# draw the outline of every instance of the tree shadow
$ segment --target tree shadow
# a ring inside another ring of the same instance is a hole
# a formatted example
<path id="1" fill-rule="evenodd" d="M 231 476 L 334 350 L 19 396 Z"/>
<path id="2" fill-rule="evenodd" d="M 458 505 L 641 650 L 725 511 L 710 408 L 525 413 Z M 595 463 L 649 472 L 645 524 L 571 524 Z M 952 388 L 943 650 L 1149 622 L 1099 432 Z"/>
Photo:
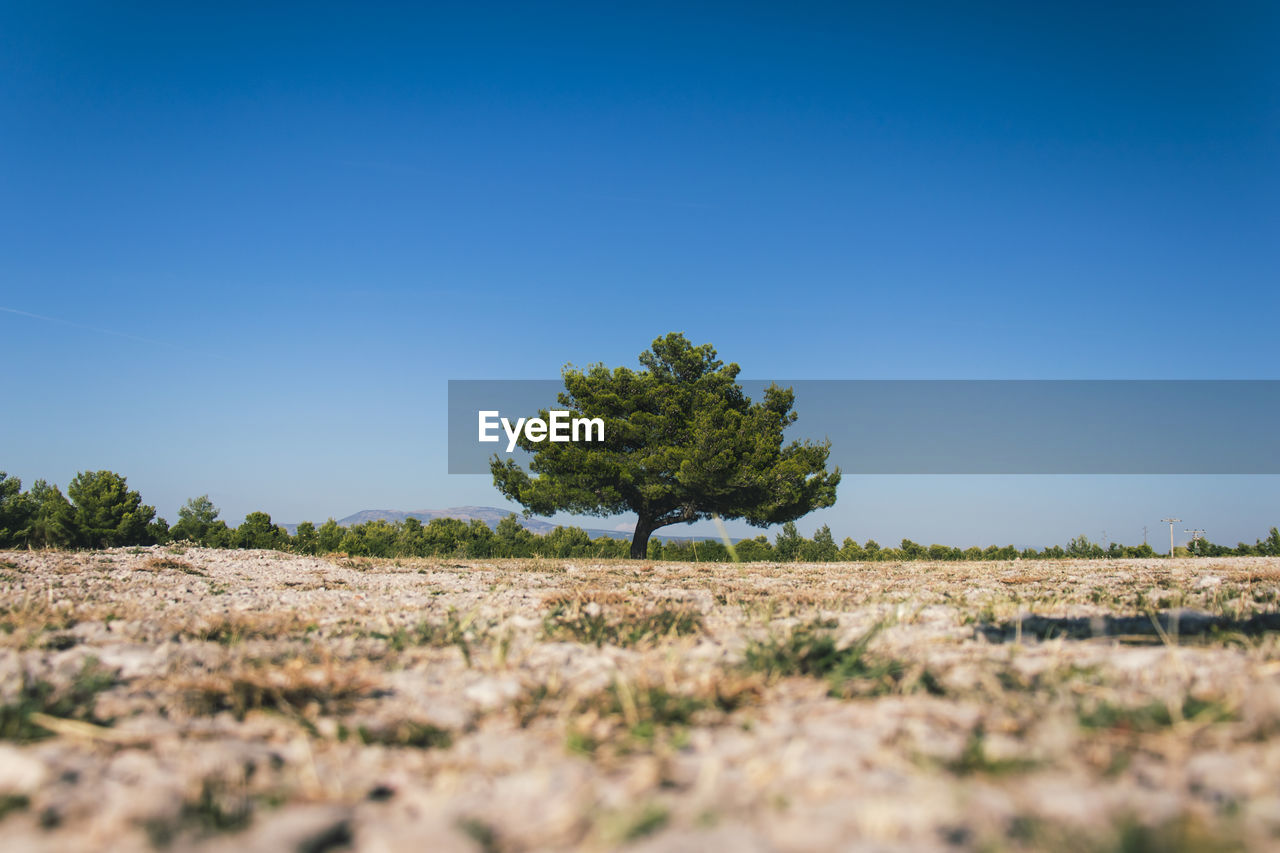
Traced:
<path id="1" fill-rule="evenodd" d="M 1258 636 L 1268 632 L 1280 632 L 1280 613 L 1257 614 L 1247 619 L 1235 619 L 1190 609 L 1172 609 L 1159 612 L 1131 616 L 1053 617 L 1026 615 L 1011 621 L 981 624 L 975 627 L 975 638 L 980 636 L 993 643 L 1011 642 L 1020 639 L 1044 640 L 1058 638 L 1081 640 L 1108 638 L 1138 642 L 1178 642 L 1191 638 L 1203 638 L 1226 634 Z"/>

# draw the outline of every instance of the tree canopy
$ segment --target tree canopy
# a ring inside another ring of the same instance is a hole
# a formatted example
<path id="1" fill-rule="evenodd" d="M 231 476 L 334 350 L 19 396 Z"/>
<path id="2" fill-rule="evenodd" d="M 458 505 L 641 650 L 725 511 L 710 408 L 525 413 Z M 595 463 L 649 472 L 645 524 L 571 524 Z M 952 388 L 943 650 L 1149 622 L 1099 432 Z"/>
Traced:
<path id="1" fill-rule="evenodd" d="M 155 508 L 143 504 L 139 492 L 128 489 L 126 478 L 111 471 L 102 470 L 94 472 L 79 472 L 68 486 L 67 495 L 75 507 L 74 523 L 82 546 L 94 548 L 103 548 L 148 541 L 148 527 L 155 517 Z"/>
<path id="2" fill-rule="evenodd" d="M 43 548 L 67 546 L 75 540 L 75 511 L 59 488 L 39 478 L 31 488 L 32 515 L 24 532 L 27 543 L 31 546 Z"/>
<path id="3" fill-rule="evenodd" d="M 0 547 L 10 547 L 22 541 L 23 532 L 32 515 L 33 502 L 29 494 L 22 492 L 22 483 L 20 479 L 9 475 L 4 471 L 0 471 Z"/>
<path id="4" fill-rule="evenodd" d="M 205 542 L 218 519 L 219 511 L 207 494 L 188 499 L 178 512 L 178 521 L 170 530 L 171 537 L 175 540 L 189 540 L 195 542 Z"/>
<path id="5" fill-rule="evenodd" d="M 630 556 L 643 559 L 650 534 L 664 526 L 721 516 L 763 526 L 790 521 L 835 502 L 840 470 L 826 471 L 830 444 L 797 441 L 784 444 L 783 431 L 796 420 L 793 391 L 770 385 L 761 402 L 751 402 L 736 381 L 740 366 L 721 362 L 711 344 L 693 345 L 679 332 L 655 340 L 650 350 L 639 355 L 642 370 L 596 364 L 583 371 L 567 365 L 562 374 L 566 390 L 558 395 L 558 403 L 574 415 L 604 420 L 603 442 L 534 442 L 522 433 L 517 444 L 534 455 L 528 473 L 515 461 L 494 457 L 490 467 L 498 490 L 536 515 L 550 515 L 560 511 L 600 516 L 634 512 L 637 518 Z"/>

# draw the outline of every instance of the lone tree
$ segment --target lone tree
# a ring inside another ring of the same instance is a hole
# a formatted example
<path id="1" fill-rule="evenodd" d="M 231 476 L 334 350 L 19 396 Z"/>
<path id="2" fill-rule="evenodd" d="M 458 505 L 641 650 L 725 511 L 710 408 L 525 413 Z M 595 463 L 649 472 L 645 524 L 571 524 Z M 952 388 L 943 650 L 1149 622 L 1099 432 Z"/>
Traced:
<path id="1" fill-rule="evenodd" d="M 736 382 L 739 365 L 721 363 L 710 343 L 694 347 L 682 334 L 672 333 L 653 342 L 652 349 L 639 355 L 642 371 L 593 365 L 584 372 L 568 365 L 562 373 L 566 390 L 558 395 L 559 405 L 575 415 L 604 420 L 604 442 L 530 442 L 522 431 L 517 444 L 534 455 L 528 473 L 516 461 L 495 456 L 491 462 L 495 485 L 505 496 L 520 503 L 530 514 L 551 515 L 557 512 L 608 516 L 630 511 L 638 515 L 629 557 L 643 560 L 651 533 L 665 526 L 711 518 L 740 518 L 759 527 L 790 521 L 835 502 L 840 470 L 826 471 L 830 445 L 796 441 L 783 445 L 783 430 L 796 420 L 793 391 L 770 385 L 761 402 L 753 403 Z"/>

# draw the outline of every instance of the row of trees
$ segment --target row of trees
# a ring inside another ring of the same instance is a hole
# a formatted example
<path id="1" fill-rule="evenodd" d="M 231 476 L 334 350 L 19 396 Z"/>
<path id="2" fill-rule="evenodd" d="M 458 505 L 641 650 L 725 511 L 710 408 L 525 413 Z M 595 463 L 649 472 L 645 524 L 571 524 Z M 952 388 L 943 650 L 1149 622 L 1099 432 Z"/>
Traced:
<path id="1" fill-rule="evenodd" d="M 23 493 L 20 480 L 0 470 L 0 547 L 65 547 L 100 548 L 168 541 L 170 529 L 164 519 L 157 519 L 154 507 L 143 504 L 139 493 L 128 488 L 124 477 L 109 471 L 79 472 L 69 485 L 65 496 L 57 486 L 37 479 L 29 491 Z"/>
<path id="2" fill-rule="evenodd" d="M 21 481 L 0 471 L 0 547 L 63 548 L 100 548 L 188 541 L 209 547 L 284 550 L 307 554 L 341 553 L 377 557 L 444 556 L 471 558 L 514 557 L 576 557 L 617 558 L 629 556 L 630 544 L 625 540 L 603 536 L 592 539 L 581 527 L 561 526 L 542 536 L 523 528 L 514 512 L 492 528 L 482 521 L 436 518 L 425 524 L 413 517 L 397 522 L 375 520 L 344 528 L 331 518 L 319 526 L 307 521 L 299 524 L 292 535 L 264 512 L 250 512 L 238 527 L 228 527 L 207 495 L 187 500 L 172 527 L 113 471 L 79 472 L 64 493 L 56 486 L 39 479 L 24 493 Z M 961 548 L 935 544 L 927 546 L 905 539 L 896 547 L 883 547 L 873 540 L 860 543 L 848 537 L 838 546 L 827 524 L 819 528 L 811 539 L 800 535 L 794 522 L 787 522 L 771 543 L 764 535 L 735 542 L 733 556 L 722 542 L 650 539 L 647 544 L 648 559 L 719 562 L 731 560 L 792 562 L 933 560 L 937 561 L 1157 557 L 1150 545 L 1127 546 L 1112 542 L 1106 549 L 1082 535 L 1063 546 L 1020 550 L 1013 545 Z M 1268 538 L 1231 547 L 1197 539 L 1189 553 L 1201 556 L 1280 556 L 1280 531 L 1272 527 Z"/>

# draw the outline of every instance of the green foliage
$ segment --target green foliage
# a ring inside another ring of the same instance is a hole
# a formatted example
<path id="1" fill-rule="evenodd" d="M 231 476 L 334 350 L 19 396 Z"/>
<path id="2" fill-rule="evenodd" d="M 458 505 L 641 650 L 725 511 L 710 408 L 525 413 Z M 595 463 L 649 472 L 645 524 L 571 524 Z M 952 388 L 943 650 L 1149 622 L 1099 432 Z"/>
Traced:
<path id="1" fill-rule="evenodd" d="M 1142 822 L 1132 814 L 1122 813 L 1100 830 L 1083 831 L 1077 823 L 1065 824 L 1030 815 L 1017 815 L 1009 823 L 1009 840 L 1016 842 L 1016 850 L 1040 850 L 1049 853 L 1240 853 L 1255 848 L 1243 842 L 1239 835 L 1239 827 L 1230 822 L 1206 822 L 1203 817 L 1189 812 L 1162 819 L 1156 823 Z M 998 845 L 989 849 L 1007 849 Z"/>
<path id="2" fill-rule="evenodd" d="M 169 531 L 171 541 L 180 541 L 187 540 L 209 546 L 214 537 L 215 527 L 219 511 L 206 494 L 188 499 L 178 513 L 178 521 Z"/>
<path id="3" fill-rule="evenodd" d="M 211 548 L 228 548 L 235 547 L 235 531 L 227 526 L 225 521 L 219 519 L 212 524 L 206 532 L 201 544 Z"/>
<path id="4" fill-rule="evenodd" d="M 606 745 L 622 754 L 650 748 L 657 741 L 670 739 L 673 730 L 689 726 L 697 714 L 712 708 L 713 704 L 705 698 L 672 692 L 662 686 L 631 683 L 617 679 L 604 690 L 583 700 L 581 710 L 587 711 L 587 719 L 603 720 L 614 724 L 607 726 L 607 737 L 601 737 L 576 725 L 571 726 L 568 734 L 570 750 L 592 755 Z"/>
<path id="5" fill-rule="evenodd" d="M 481 853 L 499 853 L 501 848 L 496 830 L 489 824 L 475 817 L 465 817 L 458 820 L 458 826 L 480 849 Z"/>
<path id="6" fill-rule="evenodd" d="M 125 477 L 110 471 L 103 470 L 94 472 L 79 472 L 69 485 L 67 493 L 75 508 L 75 526 L 79 544 L 85 547 L 98 548 L 154 544 L 148 528 L 155 516 L 155 507 L 144 505 L 139 492 L 128 489 Z"/>
<path id="7" fill-rule="evenodd" d="M 313 522 L 305 521 L 297 524 L 293 542 L 293 550 L 298 553 L 313 555 L 317 553 L 317 532 Z"/>
<path id="8" fill-rule="evenodd" d="M 465 544 L 471 531 L 466 522 L 452 518 L 433 518 L 425 526 L 423 532 L 424 547 L 427 553 L 445 555 L 464 556 L 466 549 Z"/>
<path id="9" fill-rule="evenodd" d="M 660 804 L 648 803 L 640 811 L 624 824 L 619 834 L 623 842 L 631 842 L 652 835 L 666 826 L 669 820 L 669 810 Z"/>
<path id="10" fill-rule="evenodd" d="M 101 725 L 109 722 L 97 718 L 94 713 L 97 695 L 115 685 L 118 680 L 115 672 L 102 668 L 95 659 L 89 658 L 67 686 L 59 688 L 43 680 L 33 680 L 24 674 L 17 692 L 0 707 L 0 739 L 25 743 L 48 737 L 52 734 L 32 719 L 32 715 L 38 713 L 53 717 L 90 722 Z"/>
<path id="11" fill-rule="evenodd" d="M 592 607 L 586 603 L 576 601 L 557 603 L 544 620 L 544 634 L 548 639 L 568 640 L 600 646 L 606 645 L 629 646 L 666 637 L 686 636 L 701 632 L 703 625 L 701 615 L 697 611 L 679 608 L 624 613 L 611 617 L 598 606 Z"/>
<path id="12" fill-rule="evenodd" d="M 22 492 L 22 484 L 19 478 L 9 476 L 6 472 L 0 471 L 0 548 L 14 547 L 24 541 L 23 531 L 27 528 L 33 509 L 30 498 Z"/>
<path id="13" fill-rule="evenodd" d="M 495 551 L 497 556 L 530 556 L 532 552 L 535 536 L 520 524 L 516 515 L 513 513 L 506 516 L 499 521 L 495 531 Z"/>
<path id="14" fill-rule="evenodd" d="M 813 539 L 802 543 L 800 550 L 801 559 L 811 562 L 824 562 L 837 560 L 839 552 L 829 527 L 824 524 L 815 533 Z"/>
<path id="15" fill-rule="evenodd" d="M 11 813 L 25 810 L 30 807 L 30 797 L 24 794 L 5 793 L 0 795 L 0 822 Z"/>
<path id="16" fill-rule="evenodd" d="M 329 518 L 317 531 L 316 544 L 316 553 L 321 554 L 326 554 L 338 551 L 343 534 L 343 528 L 339 526 L 333 518 Z"/>
<path id="17" fill-rule="evenodd" d="M 774 552 L 778 560 L 788 562 L 798 560 L 800 556 L 801 547 L 803 540 L 799 534 L 796 525 L 788 520 L 783 526 L 781 530 L 777 535 L 774 545 Z"/>
<path id="18" fill-rule="evenodd" d="M 33 510 L 23 534 L 26 544 L 38 548 L 66 547 L 74 543 L 76 533 L 74 509 L 58 487 L 42 480 L 35 481 L 29 494 Z"/>
<path id="19" fill-rule="evenodd" d="M 147 538 L 153 544 L 165 544 L 171 541 L 171 530 L 167 520 L 162 517 L 158 517 L 147 526 Z"/>
<path id="20" fill-rule="evenodd" d="M 1276 527 L 1271 527 L 1268 538 L 1264 540 L 1259 540 L 1254 550 L 1258 555 L 1265 556 L 1280 556 L 1280 530 Z"/>
<path id="21" fill-rule="evenodd" d="M 423 556 L 427 554 L 426 537 L 425 528 L 417 518 L 409 517 L 399 523 L 396 541 L 397 552 L 402 555 Z"/>
<path id="22" fill-rule="evenodd" d="M 922 688 L 931 693 L 941 693 L 941 686 L 929 670 L 914 670 L 902 661 L 869 653 L 868 648 L 881 626 L 876 626 L 846 647 L 838 646 L 832 630 L 834 623 L 813 622 L 794 627 L 788 634 L 750 643 L 745 653 L 744 666 L 749 671 L 761 673 L 770 678 L 796 676 L 825 678 L 829 683 L 831 695 L 844 697 L 909 692 Z"/>
<path id="23" fill-rule="evenodd" d="M 926 551 L 927 559 L 934 561 L 957 561 L 963 559 L 963 553 L 960 549 L 938 544 L 931 544 Z"/>
<path id="24" fill-rule="evenodd" d="M 1118 827 L 1115 840 L 1099 845 L 1099 850 L 1113 853 L 1243 853 L 1250 848 L 1236 838 L 1224 837 L 1221 833 L 1208 831 L 1200 822 L 1188 815 L 1183 815 L 1153 826 L 1130 820 L 1125 821 Z"/>
<path id="25" fill-rule="evenodd" d="M 388 641 L 392 649 L 399 651 L 414 645 L 441 647 L 456 646 L 462 654 L 467 666 L 472 664 L 472 645 L 488 641 L 490 634 L 490 625 L 477 623 L 473 614 L 460 619 L 455 609 L 449 608 L 444 622 L 435 622 L 424 619 L 412 627 L 401 627 L 389 635 L 376 633 L 372 636 Z"/>
<path id="26" fill-rule="evenodd" d="M 328 553 L 336 551 L 355 556 L 383 557 L 436 556 L 476 559 L 496 557 L 588 557 L 605 558 L 626 556 L 625 541 L 605 537 L 592 540 L 585 531 L 575 527 L 559 528 L 544 536 L 536 536 L 521 525 L 513 513 L 499 521 L 496 530 L 477 518 L 467 522 L 451 518 L 435 518 L 425 524 L 412 517 L 396 522 L 374 520 L 343 528 L 331 519 L 317 530 L 304 521 L 294 538 L 294 550 L 303 553 Z"/>
<path id="27" fill-rule="evenodd" d="M 662 546 L 662 559 L 672 561 L 697 562 L 728 562 L 732 560 L 723 543 L 717 540 L 708 540 L 686 539 L 684 540 L 667 540 Z M 626 556 L 626 552 L 622 551 L 618 556 Z"/>
<path id="28" fill-rule="evenodd" d="M 562 374 L 566 390 L 559 395 L 559 403 L 576 417 L 599 418 L 605 423 L 603 443 L 531 442 L 522 434 L 517 444 L 533 454 L 532 476 L 513 460 L 492 459 L 491 469 L 497 489 L 535 514 L 548 516 L 560 511 L 602 516 L 634 511 L 637 521 L 630 556 L 643 559 L 650 534 L 661 527 L 719 516 L 761 526 L 789 521 L 834 502 L 840 471 L 826 472 L 829 444 L 783 443 L 783 430 L 796 420 L 793 392 L 771 385 L 761 403 L 751 403 L 735 380 L 740 367 L 719 361 L 712 345 L 693 346 L 682 334 L 674 333 L 655 340 L 650 350 L 640 355 L 643 371 L 592 365 L 586 372 L 567 366 Z"/>
<path id="29" fill-rule="evenodd" d="M 735 544 L 738 557 L 740 562 L 764 562 L 774 560 L 775 556 L 773 547 L 765 535 L 760 535 L 752 539 L 743 539 Z"/>
<path id="30" fill-rule="evenodd" d="M 839 560 L 853 562 L 864 561 L 870 559 L 867 553 L 857 541 L 851 538 L 846 537 L 842 544 L 838 556 Z"/>
<path id="31" fill-rule="evenodd" d="M 317 528 L 312 522 L 301 522 L 293 538 L 265 512 L 250 513 L 239 528 L 229 529 L 207 495 L 189 499 L 178 512 L 179 521 L 171 528 L 128 487 L 124 477 L 109 471 L 80 472 L 69 486 L 66 497 L 56 485 L 37 479 L 28 492 L 22 492 L 21 481 L 0 471 L 0 547 L 116 547 L 188 540 L 214 548 L 290 549 L 303 554 L 347 553 L 353 556 L 490 558 L 527 557 L 611 559 L 635 554 L 625 540 L 604 536 L 593 539 L 579 527 L 559 527 L 542 536 L 525 529 L 514 513 L 502 518 L 493 530 L 481 520 L 433 519 L 425 525 L 413 517 L 400 522 L 373 521 L 344 528 L 331 518 Z M 1157 556 L 1149 545 L 1127 546 L 1112 542 L 1105 550 L 1082 534 L 1063 546 L 1019 550 L 1014 545 L 961 548 L 937 544 L 926 547 L 905 538 L 899 548 L 886 549 L 870 538 L 862 545 L 847 537 L 838 549 L 828 525 L 819 527 L 811 541 L 800 536 L 794 521 L 785 521 L 773 545 L 764 534 L 735 543 L 738 561 L 973 561 L 1149 558 Z M 648 540 L 643 553 L 651 560 L 724 562 L 731 558 L 719 540 Z M 1272 526 L 1266 538 L 1232 547 L 1197 539 L 1189 554 L 1204 557 L 1243 556 L 1280 556 L 1280 529 Z"/>
<path id="32" fill-rule="evenodd" d="M 378 519 L 351 526 L 344 534 L 338 549 L 352 556 L 390 557 L 397 554 L 397 541 L 400 537 L 400 530 L 394 525 L 384 519 Z"/>
<path id="33" fill-rule="evenodd" d="M 472 519 L 469 525 L 466 549 L 466 556 L 470 558 L 484 558 L 492 556 L 494 552 L 494 531 L 483 521 L 479 519 Z"/>
<path id="34" fill-rule="evenodd" d="M 364 745 L 377 745 L 397 747 L 408 747 L 420 749 L 447 748 L 452 745 L 453 737 L 449 730 L 427 723 L 405 720 L 390 726 L 372 729 L 361 725 L 356 732 Z"/>
<path id="35" fill-rule="evenodd" d="M 301 670 L 289 670 L 285 676 L 260 660 L 227 674 L 214 674 L 194 682 L 184 691 L 186 704 L 192 712 L 202 714 L 229 712 L 238 720 L 244 720 L 249 712 L 266 711 L 278 713 L 306 725 L 310 722 L 307 715 L 314 711 L 322 713 L 336 713 L 349 708 L 354 701 L 368 693 L 370 682 L 354 671 L 328 670 L 315 677 Z"/>
<path id="36" fill-rule="evenodd" d="M 948 764 L 948 769 L 959 776 L 978 775 L 1004 775 L 1028 771 L 1036 767 L 1036 762 L 1022 758 L 1007 758 L 999 759 L 988 756 L 985 744 L 985 731 L 981 724 L 971 731 L 959 756 Z"/>
<path id="37" fill-rule="evenodd" d="M 1105 556 L 1103 549 L 1097 544 L 1091 541 L 1083 534 L 1069 541 L 1066 551 L 1067 556 L 1072 558 L 1097 559 Z"/>
<path id="38" fill-rule="evenodd" d="M 196 798 L 183 801 L 177 815 L 169 819 L 158 818 L 145 821 L 143 826 L 153 846 L 162 849 L 169 847 L 181 836 L 189 834 L 197 838 L 205 838 L 224 833 L 239 832 L 250 824 L 253 814 L 253 803 L 240 791 L 234 790 L 223 780 L 208 778 L 202 781 L 200 795 Z"/>
<path id="39" fill-rule="evenodd" d="M 542 556 L 555 557 L 565 557 L 577 555 L 590 547 L 591 541 L 585 530 L 575 526 L 559 526 L 544 536 L 540 545 L 539 552 Z"/>
<path id="40" fill-rule="evenodd" d="M 830 629 L 833 625 L 826 623 L 812 623 L 795 627 L 790 633 L 782 637 L 771 636 L 766 640 L 751 643 L 746 649 L 744 665 L 748 670 L 762 673 L 770 677 L 809 676 L 826 676 L 838 667 L 842 658 Z"/>
<path id="41" fill-rule="evenodd" d="M 1180 704 L 1172 706 L 1164 702 L 1154 701 L 1144 705 L 1128 707 L 1102 701 L 1080 711 L 1078 721 L 1083 728 L 1135 732 L 1151 732 L 1170 727 L 1183 719 L 1203 723 L 1214 723 L 1234 720 L 1238 717 L 1233 710 L 1220 702 L 1186 696 Z"/>
<path id="42" fill-rule="evenodd" d="M 909 539 L 901 539 L 900 548 L 902 559 L 909 560 L 919 560 L 927 558 L 927 553 L 925 548 L 921 545 Z"/>
<path id="43" fill-rule="evenodd" d="M 264 512 L 251 512 L 234 532 L 232 540 L 235 547 L 246 549 L 262 549 L 269 550 L 286 548 L 290 538 L 285 528 L 273 524 L 270 515 Z"/>

